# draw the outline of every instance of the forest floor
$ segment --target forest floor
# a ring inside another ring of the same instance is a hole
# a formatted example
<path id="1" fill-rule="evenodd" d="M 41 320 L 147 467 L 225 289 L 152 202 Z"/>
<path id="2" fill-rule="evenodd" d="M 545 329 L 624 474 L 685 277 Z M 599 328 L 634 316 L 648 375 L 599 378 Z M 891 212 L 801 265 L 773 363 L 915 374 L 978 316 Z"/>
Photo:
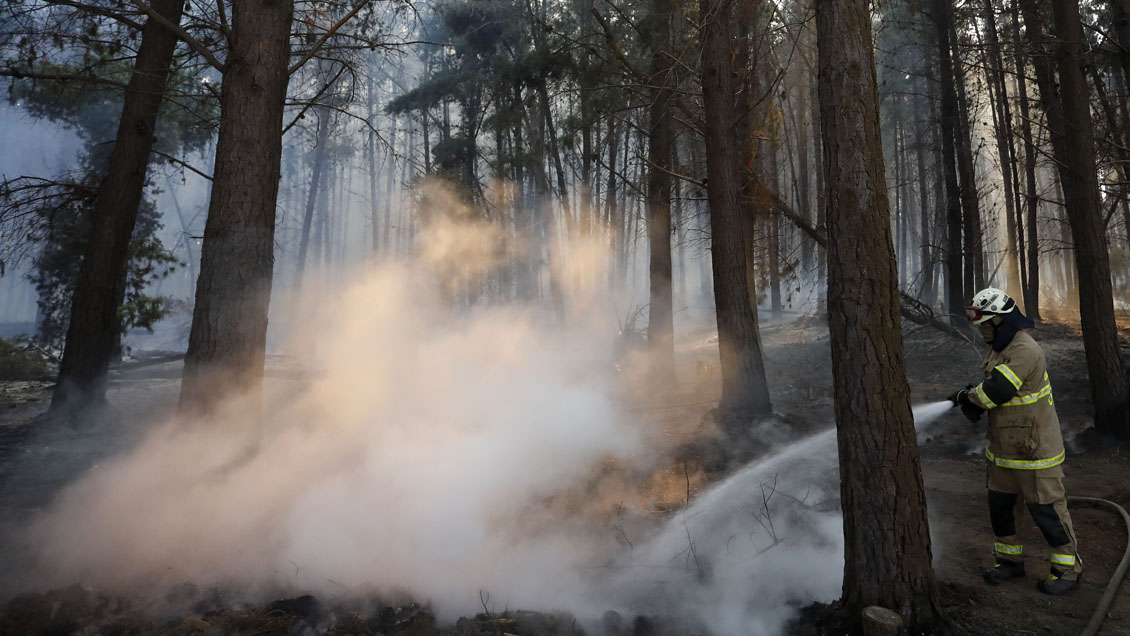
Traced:
<path id="1" fill-rule="evenodd" d="M 1035 583 L 1047 573 L 1046 548 L 1030 519 L 1019 519 L 1020 534 L 1029 548 L 1028 580 L 992 587 L 982 582 L 979 572 L 991 564 L 991 536 L 986 506 L 982 427 L 950 413 L 934 429 L 921 447 L 942 605 L 956 634 L 1071 635 L 1080 633 L 1090 617 L 1127 543 L 1123 521 L 1108 511 L 1074 506 L 1072 514 L 1086 568 L 1080 591 L 1063 599 L 1038 594 Z M 427 610 L 407 601 L 325 600 L 304 596 L 255 604 L 230 602 L 221 592 L 185 586 L 172 591 L 192 609 L 184 615 L 156 619 L 133 603 L 77 586 L 40 593 L 24 593 L 0 582 L 0 634 L 258 634 L 575 634 L 576 625 L 568 616 L 515 611 L 464 618 L 454 625 L 439 626 Z M 666 516 L 758 452 L 728 451 L 712 420 L 711 410 L 719 396 L 716 343 L 710 328 L 683 333 L 677 358 L 680 386 L 659 400 L 626 388 L 622 397 L 627 412 L 648 423 L 655 435 L 646 442 L 659 459 L 650 473 L 602 474 L 624 505 Z M 54 434 L 43 415 L 51 393 L 48 381 L 0 382 L 0 528 L 12 526 L 45 504 L 69 479 L 117 448 L 129 448 L 144 432 L 140 418 L 108 418 L 115 430 L 116 445 L 87 446 L 57 443 L 69 432 Z M 1105 444 L 1086 432 L 1090 425 L 1085 361 L 1077 323 L 1058 322 L 1041 324 L 1034 336 L 1044 346 L 1069 453 L 1065 467 L 1068 494 L 1105 498 L 1130 507 L 1130 447 Z M 773 406 L 793 437 L 830 428 L 833 421 L 831 367 L 827 326 L 816 318 L 789 316 L 762 325 Z M 908 375 L 914 404 L 935 401 L 976 379 L 982 350 L 921 328 L 906 328 Z M 175 403 L 178 362 L 157 360 L 113 373 L 109 405 L 128 404 L 135 413 L 162 413 Z M 608 634 L 681 633 L 645 616 L 631 620 L 609 615 L 603 629 Z M 1130 589 L 1124 584 L 1099 634 L 1130 634 Z M 812 608 L 793 623 L 790 633 L 807 636 L 820 633 Z M 69 475 L 55 471 L 28 475 L 28 465 L 76 465 Z M 269 363 L 268 375 L 290 376 L 285 360 Z M 85 432 L 92 438 L 106 432 L 98 428 Z"/>

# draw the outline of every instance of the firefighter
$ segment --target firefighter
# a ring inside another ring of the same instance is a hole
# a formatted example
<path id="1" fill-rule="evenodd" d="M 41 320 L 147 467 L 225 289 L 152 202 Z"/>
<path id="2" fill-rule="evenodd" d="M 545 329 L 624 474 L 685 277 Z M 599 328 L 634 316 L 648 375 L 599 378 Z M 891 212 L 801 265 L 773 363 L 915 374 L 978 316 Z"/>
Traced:
<path id="1" fill-rule="evenodd" d="M 1078 588 L 1083 563 L 1077 552 L 1077 542 L 1068 510 L 1063 482 L 1064 444 L 1046 368 L 1045 353 L 1027 331 L 1035 324 L 1021 313 L 1012 299 L 1000 289 L 987 288 L 975 294 L 971 306 L 966 308 L 968 319 L 976 325 L 990 350 L 981 366 L 984 380 L 979 384 L 956 392 L 949 397 L 970 421 L 976 422 L 988 411 L 987 479 L 990 519 L 995 538 L 994 547 L 995 565 L 982 574 L 986 582 L 994 584 L 1025 576 L 1023 547 L 1016 535 L 1016 513 L 1024 504 L 1051 548 L 1051 573 L 1037 584 L 1039 591 L 1052 595 L 1066 594 Z"/>

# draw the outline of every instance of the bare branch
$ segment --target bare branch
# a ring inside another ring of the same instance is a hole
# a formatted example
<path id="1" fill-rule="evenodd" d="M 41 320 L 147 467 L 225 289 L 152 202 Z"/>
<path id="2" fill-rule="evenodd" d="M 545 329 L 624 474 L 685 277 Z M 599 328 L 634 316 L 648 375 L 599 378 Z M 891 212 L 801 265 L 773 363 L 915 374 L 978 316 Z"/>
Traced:
<path id="1" fill-rule="evenodd" d="M 302 119 L 309 108 L 315 105 L 318 99 L 329 90 L 349 67 L 345 64 L 326 84 L 321 87 L 314 97 L 304 103 L 303 107 L 291 122 L 284 127 L 281 134 L 285 135 L 300 119 Z"/>
<path id="2" fill-rule="evenodd" d="M 201 56 L 212 66 L 219 71 L 223 72 L 224 66 L 207 47 L 185 31 L 178 25 L 173 23 L 140 0 L 130 0 L 133 4 L 143 11 L 149 17 L 173 33 Z"/>
<path id="3" fill-rule="evenodd" d="M 649 76 L 643 72 L 634 65 L 626 56 L 620 47 L 619 40 L 612 31 L 611 27 L 605 18 L 601 14 L 595 7 L 590 11 L 600 26 L 610 50 L 615 54 L 625 69 L 637 78 L 643 79 Z"/>
<path id="4" fill-rule="evenodd" d="M 213 177 L 192 166 L 192 165 L 177 158 L 160 151 L 153 149 L 151 152 L 166 159 L 170 162 L 183 167 L 212 182 Z"/>
<path id="5" fill-rule="evenodd" d="M 325 43 L 332 36 L 347 22 L 371 1 L 369 0 L 359 0 L 353 8 L 328 30 L 321 37 L 314 46 L 309 49 L 299 60 L 288 69 L 288 74 L 292 75 L 314 56 L 314 55 Z"/>
<path id="6" fill-rule="evenodd" d="M 704 188 L 707 187 L 705 183 L 692 177 L 675 172 L 657 164 L 651 161 L 644 155 L 637 153 L 635 156 L 650 167 L 658 170 L 670 176 Z"/>
<path id="7" fill-rule="evenodd" d="M 80 10 L 85 12 L 110 18 L 138 31 L 143 30 L 143 25 L 136 21 L 119 13 L 111 11 L 104 7 L 67 0 L 52 0 L 49 4 L 66 6 Z"/>
<path id="8" fill-rule="evenodd" d="M 101 84 L 122 89 L 126 89 L 126 84 L 112 80 L 93 76 L 74 74 L 64 74 L 42 73 L 11 68 L 4 68 L 0 70 L 0 76 L 6 76 L 18 79 L 24 78 L 42 80 L 75 81 L 80 81 L 95 84 Z"/>

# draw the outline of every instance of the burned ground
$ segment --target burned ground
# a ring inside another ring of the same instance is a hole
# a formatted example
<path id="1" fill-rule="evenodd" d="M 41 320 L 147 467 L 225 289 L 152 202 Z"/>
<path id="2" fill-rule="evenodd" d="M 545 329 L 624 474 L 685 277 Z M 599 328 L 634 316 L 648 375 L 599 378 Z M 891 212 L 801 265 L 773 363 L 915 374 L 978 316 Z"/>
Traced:
<path id="1" fill-rule="evenodd" d="M 826 327 L 816 318 L 798 318 L 762 325 L 776 418 L 752 443 L 736 446 L 720 433 L 710 411 L 718 396 L 715 344 L 709 329 L 685 333 L 679 355 L 680 387 L 655 401 L 624 382 L 623 402 L 626 413 L 647 423 L 649 460 L 630 467 L 610 460 L 582 486 L 561 492 L 546 503 L 600 519 L 618 540 L 629 544 L 741 464 L 787 441 L 832 426 L 832 380 Z M 218 589 L 200 590 L 188 584 L 158 593 L 117 596 L 75 585 L 43 592 L 23 592 L 6 573 L 0 617 L 0 634 L 413 634 L 575 634 L 583 628 L 568 615 L 525 612 L 487 606 L 482 614 L 442 625 L 430 610 L 382 591 L 315 598 L 289 590 L 261 591 L 259 601 Z M 980 454 L 984 425 L 972 425 L 953 412 L 927 433 L 922 449 L 938 578 L 952 634 L 1078 634 L 1087 622 L 1126 544 L 1126 530 L 1118 517 L 1105 510 L 1073 505 L 1072 512 L 1086 569 L 1081 590 L 1066 599 L 1038 595 L 1034 583 L 1047 573 L 1046 550 L 1036 528 L 1025 518 L 1018 524 L 1030 554 L 1028 580 L 989 588 L 978 573 L 991 563 L 991 539 L 985 503 L 984 461 Z M 107 409 L 91 424 L 58 423 L 42 417 L 51 389 L 47 382 L 0 382 L 0 523 L 9 528 L 45 504 L 66 482 L 139 439 L 141 415 L 167 415 L 175 403 L 176 361 L 116 371 Z M 1089 434 L 1089 391 L 1078 327 L 1067 323 L 1042 324 L 1034 335 L 1047 352 L 1058 411 L 1068 440 L 1067 493 L 1099 497 L 1130 506 L 1130 450 Z M 927 329 L 907 328 L 907 361 L 913 403 L 935 401 L 976 378 L 980 350 Z M 610 613 L 584 631 L 614 634 L 683 633 L 711 626 L 682 624 L 674 617 L 636 618 Z M 1121 590 L 1100 634 L 1130 634 L 1130 591 Z M 802 609 L 790 633 L 817 634 L 818 606 Z M 293 381 L 285 360 L 274 360 L 274 376 Z M 2 560 L 19 568 L 19 556 L 9 544 Z M 129 403 L 130 417 L 119 408 Z"/>

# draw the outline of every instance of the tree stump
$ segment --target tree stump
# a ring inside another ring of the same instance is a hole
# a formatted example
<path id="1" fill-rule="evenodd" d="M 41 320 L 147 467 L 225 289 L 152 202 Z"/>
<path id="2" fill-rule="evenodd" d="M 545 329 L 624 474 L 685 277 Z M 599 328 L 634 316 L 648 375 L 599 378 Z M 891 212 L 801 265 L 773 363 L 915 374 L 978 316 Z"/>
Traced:
<path id="1" fill-rule="evenodd" d="M 863 636 L 899 636 L 903 626 L 903 621 L 899 614 L 891 610 L 877 606 L 869 606 L 862 611 Z"/>

